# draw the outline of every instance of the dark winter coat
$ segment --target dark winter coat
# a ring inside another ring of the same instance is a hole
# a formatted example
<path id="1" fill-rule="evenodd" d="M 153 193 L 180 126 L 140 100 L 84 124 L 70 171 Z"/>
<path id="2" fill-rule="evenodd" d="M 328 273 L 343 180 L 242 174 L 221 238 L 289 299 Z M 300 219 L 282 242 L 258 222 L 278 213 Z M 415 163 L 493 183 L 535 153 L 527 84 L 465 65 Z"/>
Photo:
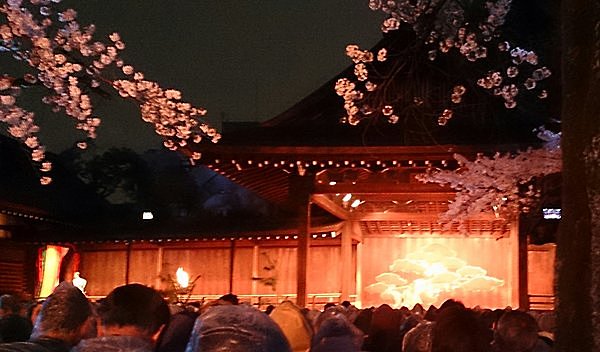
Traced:
<path id="1" fill-rule="evenodd" d="M 152 344 L 149 340 L 138 337 L 130 336 L 103 336 L 99 337 L 83 340 L 70 351 L 75 352 L 153 352 L 154 348 Z"/>
<path id="2" fill-rule="evenodd" d="M 0 352 L 69 352 L 70 346 L 61 340 L 49 338 L 39 338 L 24 342 L 17 342 L 0 344 Z"/>
<path id="3" fill-rule="evenodd" d="M 29 340 L 30 335 L 32 330 L 32 325 L 30 320 L 16 314 L 12 314 L 4 317 L 0 319 L 0 342 L 4 343 L 11 342 L 25 341 Z"/>

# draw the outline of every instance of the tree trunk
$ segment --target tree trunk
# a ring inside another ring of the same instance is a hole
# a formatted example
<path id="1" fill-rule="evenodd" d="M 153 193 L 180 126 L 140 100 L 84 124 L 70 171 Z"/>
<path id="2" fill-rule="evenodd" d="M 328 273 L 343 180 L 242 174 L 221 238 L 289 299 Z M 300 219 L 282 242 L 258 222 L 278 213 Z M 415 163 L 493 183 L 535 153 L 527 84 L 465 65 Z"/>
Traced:
<path id="1" fill-rule="evenodd" d="M 560 227 L 557 249 L 557 351 L 600 351 L 600 127 L 600 3 L 581 0 L 562 0 L 562 72 L 563 168 L 563 216 Z"/>

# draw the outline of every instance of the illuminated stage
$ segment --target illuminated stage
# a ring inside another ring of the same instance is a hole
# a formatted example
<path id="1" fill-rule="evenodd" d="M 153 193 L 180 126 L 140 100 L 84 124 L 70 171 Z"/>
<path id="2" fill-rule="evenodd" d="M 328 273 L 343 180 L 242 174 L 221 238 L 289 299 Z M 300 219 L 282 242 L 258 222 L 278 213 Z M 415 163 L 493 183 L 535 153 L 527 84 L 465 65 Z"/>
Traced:
<path id="1" fill-rule="evenodd" d="M 456 194 L 450 187 L 418 182 L 416 176 L 431 168 L 451 169 L 459 166 L 451 160 L 454 153 L 473 155 L 482 151 L 468 146 L 428 147 L 361 147 L 328 148 L 312 147 L 287 148 L 283 147 L 216 149 L 204 154 L 211 167 L 276 204 L 293 205 L 294 219 L 287 227 L 257 233 L 232 233 L 217 237 L 201 234 L 184 237 L 150 238 L 123 241 L 74 243 L 82 257 L 77 268 L 89 281 L 85 291 L 92 296 L 103 296 L 116 286 L 131 282 L 138 282 L 164 290 L 164 277 L 174 276 L 180 266 L 192 277 L 199 277 L 188 293 L 191 299 L 214 297 L 230 292 L 254 302 L 276 303 L 285 299 L 296 299 L 299 304 L 309 306 L 314 302 L 350 300 L 359 307 L 377 306 L 385 302 L 393 306 L 438 305 L 448 298 L 460 299 L 468 306 L 503 308 L 507 306 L 530 308 L 530 296 L 542 297 L 544 310 L 553 308 L 553 271 L 546 268 L 553 266 L 554 252 L 545 250 L 529 253 L 526 234 L 519 234 L 518 214 L 480 213 L 462 223 L 441 224 L 439 215 L 447 211 Z M 317 222 L 317 207 L 328 214 L 327 221 Z"/>
<path id="2" fill-rule="evenodd" d="M 492 308 L 519 307 L 518 269 L 518 244 L 515 236 L 508 233 L 501 237 L 486 235 L 473 236 L 451 235 L 365 235 L 363 241 L 352 243 L 350 300 L 360 307 L 376 306 L 385 303 L 395 307 L 413 307 L 417 302 L 424 306 L 439 305 L 448 298 L 460 299 L 468 306 L 480 306 Z M 271 304 L 282 300 L 295 298 L 297 242 L 291 235 L 287 239 L 278 236 L 268 240 L 264 237 L 237 239 L 233 245 L 231 239 L 170 241 L 148 241 L 104 243 L 88 243 L 80 246 L 78 270 L 88 279 L 87 294 L 96 297 L 104 296 L 113 288 L 128 282 L 138 282 L 158 288 L 165 288 L 160 278 L 167 274 L 176 277 L 177 269 L 182 268 L 198 279 L 188 292 L 191 300 L 209 299 L 231 291 L 254 304 Z M 342 261 L 341 240 L 342 234 L 315 238 L 311 241 L 307 271 L 307 303 L 315 305 L 342 300 Z"/>

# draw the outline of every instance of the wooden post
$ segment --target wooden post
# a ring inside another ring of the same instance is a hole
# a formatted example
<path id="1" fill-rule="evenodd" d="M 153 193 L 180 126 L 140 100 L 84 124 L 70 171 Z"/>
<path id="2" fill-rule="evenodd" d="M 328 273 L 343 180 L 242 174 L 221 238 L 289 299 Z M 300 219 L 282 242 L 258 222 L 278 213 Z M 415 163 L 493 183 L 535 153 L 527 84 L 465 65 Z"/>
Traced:
<path id="1" fill-rule="evenodd" d="M 292 175 L 290 178 L 289 200 L 291 205 L 297 209 L 298 223 L 298 236 L 297 259 L 297 297 L 296 304 L 300 307 L 305 307 L 307 302 L 307 274 L 308 258 L 310 243 L 310 205 L 311 207 L 310 198 L 314 185 L 313 175 L 307 176 Z"/>
<path id="2" fill-rule="evenodd" d="M 307 300 L 307 276 L 308 256 L 310 244 L 310 204 L 306 204 L 305 209 L 304 216 L 301 217 L 298 236 L 297 263 L 297 300 L 296 304 L 300 307 L 305 307 Z"/>
<path id="3" fill-rule="evenodd" d="M 230 253 L 229 274 L 229 293 L 233 293 L 233 281 L 234 271 L 235 251 L 235 239 L 231 239 L 230 246 Z"/>
<path id="4" fill-rule="evenodd" d="M 126 242 L 126 259 L 125 278 L 125 284 L 129 284 L 130 276 L 130 269 L 131 249 L 131 242 Z"/>
<path id="5" fill-rule="evenodd" d="M 156 271 L 155 287 L 163 289 L 162 288 L 162 279 L 161 279 L 163 263 L 163 248 L 160 246 L 158 246 L 157 250 Z"/>
<path id="6" fill-rule="evenodd" d="M 356 251 L 356 299 L 354 305 L 358 308 L 362 308 L 362 265 L 363 245 L 362 240 L 357 244 Z"/>
<path id="7" fill-rule="evenodd" d="M 252 279 L 251 294 L 255 296 L 258 292 L 258 283 L 257 279 L 259 276 L 259 268 L 258 270 L 259 262 L 259 246 L 254 244 L 253 249 L 252 270 L 252 275 L 253 281 Z M 260 303 L 259 305 L 258 309 L 259 307 L 260 309 Z"/>
<path id="8" fill-rule="evenodd" d="M 346 220 L 343 227 L 341 239 L 341 249 L 340 253 L 342 266 L 341 281 L 341 301 L 350 300 L 350 294 L 352 278 L 352 246 L 353 230 L 352 221 Z"/>
<path id="9" fill-rule="evenodd" d="M 519 302 L 519 308 L 525 310 L 529 310 L 530 303 L 529 302 L 529 292 L 528 277 L 529 273 L 528 254 L 528 243 L 527 234 L 523 233 L 523 235 L 519 230 L 519 225 L 512 223 L 511 226 L 511 236 L 517 236 L 518 246 L 518 264 L 519 271 L 518 280 Z"/>

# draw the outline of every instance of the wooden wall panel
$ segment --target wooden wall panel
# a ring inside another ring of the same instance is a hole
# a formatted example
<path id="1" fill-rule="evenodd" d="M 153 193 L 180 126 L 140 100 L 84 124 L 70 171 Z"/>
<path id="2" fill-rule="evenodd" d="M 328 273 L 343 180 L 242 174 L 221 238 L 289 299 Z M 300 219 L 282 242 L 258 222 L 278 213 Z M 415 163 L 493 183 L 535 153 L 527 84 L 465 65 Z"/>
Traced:
<path id="1" fill-rule="evenodd" d="M 261 248 L 259 258 L 259 268 L 269 265 L 269 261 L 275 263 L 276 269 L 274 275 L 277 280 L 275 292 L 271 287 L 260 285 L 258 286 L 257 291 L 258 294 L 271 294 L 275 293 L 279 295 L 285 295 L 297 292 L 296 291 L 296 282 L 297 272 L 296 268 L 297 258 L 297 252 L 296 248 Z M 264 271 L 260 271 L 261 275 L 264 274 Z"/>
<path id="2" fill-rule="evenodd" d="M 165 248 L 163 252 L 163 271 L 167 272 L 174 276 L 178 267 L 183 267 L 189 274 L 192 281 L 198 274 L 201 277 L 196 281 L 193 294 L 224 294 L 229 292 L 230 260 L 230 248 L 185 249 L 169 249 Z"/>
<path id="3" fill-rule="evenodd" d="M 129 283 L 141 283 L 145 285 L 157 287 L 158 272 L 157 271 L 158 249 L 148 249 L 146 250 L 133 250 L 130 252 L 129 267 Z"/>
<path id="4" fill-rule="evenodd" d="M 527 293 L 528 307 L 532 310 L 551 310 L 555 309 L 556 298 L 554 289 L 555 283 L 555 271 L 556 249 L 556 244 L 549 243 L 542 245 L 528 245 L 527 255 L 528 269 Z"/>
<path id="5" fill-rule="evenodd" d="M 341 278 L 342 270 L 341 249 L 338 247 L 311 247 L 309 254 L 309 263 L 307 273 L 307 293 L 320 293 L 341 292 Z"/>
<path id="6" fill-rule="evenodd" d="M 0 294 L 25 295 L 25 268 L 23 262 L 15 262 L 0 260 L 0 268 L 2 268 L 0 271 Z"/>
<path id="7" fill-rule="evenodd" d="M 126 264 L 126 250 L 115 250 L 113 251 L 91 251 L 82 253 L 80 261 L 80 268 L 81 276 L 88 280 L 86 288 L 87 294 L 93 296 L 102 296 L 107 294 L 115 287 L 125 284 Z"/>
<path id="8" fill-rule="evenodd" d="M 228 242 L 219 245 L 187 248 L 162 246 L 162 255 L 159 255 L 159 248 L 152 246 L 141 248 L 134 247 L 130 252 L 129 263 L 129 282 L 137 282 L 163 289 L 158 279 L 158 274 L 175 276 L 176 269 L 181 266 L 189 273 L 191 281 L 200 274 L 192 293 L 196 295 L 221 295 L 229 292 L 230 258 L 231 249 Z M 283 298 L 296 292 L 296 274 L 297 250 L 293 247 L 260 246 L 255 248 L 251 246 L 235 247 L 233 266 L 233 293 L 241 295 L 277 295 Z M 111 251 L 110 246 L 89 249 L 81 252 L 80 272 L 88 281 L 87 293 L 91 295 L 104 295 L 117 286 L 125 283 L 126 258 L 127 249 L 123 246 L 115 245 Z M 308 293 L 339 293 L 341 286 L 341 271 L 340 250 L 339 245 L 311 246 L 309 253 L 308 280 Z M 256 276 L 261 278 L 276 277 L 276 282 L 274 288 L 253 280 L 253 265 L 256 265 Z M 356 259 L 355 248 L 352 256 L 354 264 Z M 264 270 L 271 265 L 275 265 L 273 270 Z M 356 291 L 354 282 L 351 291 Z M 255 264 L 253 255 L 257 256 Z"/>
<path id="9" fill-rule="evenodd" d="M 250 247 L 244 248 L 236 248 L 234 259 L 233 282 L 233 292 L 237 294 L 253 294 L 252 290 L 253 280 L 252 281 L 253 273 L 252 271 L 253 267 L 253 260 L 254 248 Z M 261 284 L 257 284 L 257 286 Z"/>
<path id="10" fill-rule="evenodd" d="M 4 243 L 0 247 L 0 294 L 13 294 L 25 297 L 31 297 L 33 292 L 30 292 L 29 285 L 26 284 L 26 269 L 27 257 L 25 248 L 21 246 Z"/>

